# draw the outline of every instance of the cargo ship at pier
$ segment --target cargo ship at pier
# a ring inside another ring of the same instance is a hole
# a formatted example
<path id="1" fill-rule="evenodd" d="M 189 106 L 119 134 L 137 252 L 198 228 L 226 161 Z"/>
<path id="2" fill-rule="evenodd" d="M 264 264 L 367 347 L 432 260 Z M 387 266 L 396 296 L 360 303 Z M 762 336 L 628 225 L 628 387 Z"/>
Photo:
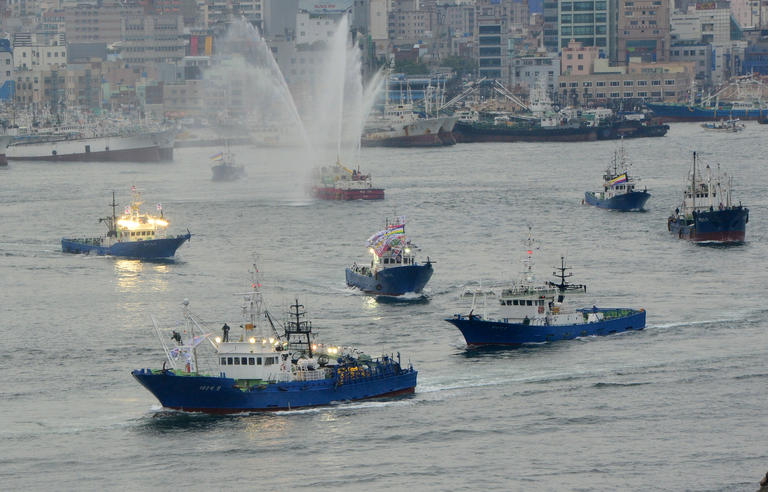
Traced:
<path id="1" fill-rule="evenodd" d="M 173 148 L 176 129 L 168 129 L 160 131 L 144 131 L 133 133 L 119 133 L 97 136 L 85 136 L 80 133 L 61 133 L 16 135 L 8 148 L 6 156 L 9 161 L 96 162 L 160 162 L 173 160 Z"/>
<path id="2" fill-rule="evenodd" d="M 504 122 L 480 121 L 476 122 L 464 121 L 457 121 L 454 130 L 454 135 L 458 143 L 490 142 L 575 142 L 605 140 L 612 140 L 626 138 L 664 137 L 669 129 L 669 125 L 635 120 L 613 120 L 594 126 L 587 124 L 543 126 L 539 121 Z"/>
<path id="3" fill-rule="evenodd" d="M 7 166 L 8 162 L 6 155 L 6 150 L 13 138 L 13 136 L 7 135 L 0 135 L 0 166 Z"/>

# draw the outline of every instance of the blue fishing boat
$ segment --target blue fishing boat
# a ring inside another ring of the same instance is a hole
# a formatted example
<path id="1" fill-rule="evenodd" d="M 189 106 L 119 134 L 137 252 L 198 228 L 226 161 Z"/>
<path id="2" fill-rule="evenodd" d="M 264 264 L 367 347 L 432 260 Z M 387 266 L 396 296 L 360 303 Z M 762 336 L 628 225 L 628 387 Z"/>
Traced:
<path id="1" fill-rule="evenodd" d="M 374 358 L 353 348 L 318 342 L 298 300 L 291 307 L 290 317 L 280 326 L 263 307 L 259 281 L 254 280 L 252 289 L 245 297 L 243 312 L 245 319 L 240 336 L 230 338 L 228 325 L 222 326 L 222 336 L 213 337 L 198 316 L 190 312 L 188 300 L 184 302 L 185 334 L 175 331 L 164 333 L 153 318 L 154 328 L 167 357 L 161 369 L 139 369 L 132 371 L 133 377 L 156 397 L 165 408 L 184 411 L 220 414 L 290 409 L 326 405 L 333 403 L 413 393 L 417 382 L 417 372 L 410 364 L 405 368 L 401 363 L 399 354 Z M 257 324 L 265 318 L 269 326 Z"/>
<path id="2" fill-rule="evenodd" d="M 401 217 L 395 220 L 390 224 L 388 220 L 385 228 L 371 236 L 367 242 L 372 259 L 369 265 L 359 265 L 355 262 L 352 266 L 346 269 L 346 282 L 348 286 L 357 288 L 368 294 L 380 296 L 399 296 L 409 293 L 421 293 L 423 289 L 433 274 L 433 263 L 428 257 L 425 263 L 418 262 L 415 255 L 416 246 L 407 239 L 405 232 L 405 218 Z"/>
<path id="3" fill-rule="evenodd" d="M 622 143 L 615 152 L 611 163 L 603 175 L 603 191 L 585 192 L 584 203 L 601 208 L 623 211 L 641 211 L 651 195 L 646 190 L 638 191 L 638 179 L 628 173 L 632 164 L 627 157 Z"/>
<path id="4" fill-rule="evenodd" d="M 730 243 L 739 243 L 745 240 L 746 226 L 749 221 L 749 209 L 741 204 L 734 205 L 732 201 L 732 177 L 720 171 L 719 164 L 716 172 L 707 164 L 703 174 L 697 171 L 697 153 L 694 152 L 690 178 L 685 190 L 683 202 L 668 219 L 668 230 L 679 238 L 699 242 Z"/>
<path id="5" fill-rule="evenodd" d="M 561 265 L 555 275 L 561 280 L 557 283 L 549 282 L 540 286 L 534 284 L 532 275 L 527 274 L 511 288 L 505 289 L 497 296 L 492 290 L 483 292 L 484 296 L 490 294 L 493 301 L 494 315 L 475 314 L 478 296 L 473 296 L 473 306 L 467 314 L 457 314 L 445 320 L 460 329 L 469 347 L 494 345 L 511 346 L 571 339 L 579 337 L 606 335 L 633 330 L 642 330 L 645 326 L 646 314 L 643 309 L 621 308 L 573 308 L 566 298 L 573 294 L 586 292 L 586 286 L 567 283 L 567 278 L 571 277 L 570 268 L 565 265 L 565 259 L 561 257 Z M 488 308 L 484 298 L 483 311 Z"/>
<path id="6" fill-rule="evenodd" d="M 141 200 L 139 192 L 133 187 L 133 200 L 130 206 L 125 209 L 124 214 L 118 217 L 116 213 L 117 205 L 114 192 L 111 205 L 113 214 L 109 217 L 98 219 L 106 224 L 108 233 L 104 236 L 92 237 L 62 238 L 61 243 L 63 252 L 70 253 L 81 253 L 114 256 L 141 259 L 158 259 L 172 257 L 183 243 L 191 238 L 189 231 L 185 234 L 173 236 L 169 236 L 165 233 L 170 222 L 163 216 L 162 206 L 158 204 L 159 216 L 154 216 L 140 211 Z"/>

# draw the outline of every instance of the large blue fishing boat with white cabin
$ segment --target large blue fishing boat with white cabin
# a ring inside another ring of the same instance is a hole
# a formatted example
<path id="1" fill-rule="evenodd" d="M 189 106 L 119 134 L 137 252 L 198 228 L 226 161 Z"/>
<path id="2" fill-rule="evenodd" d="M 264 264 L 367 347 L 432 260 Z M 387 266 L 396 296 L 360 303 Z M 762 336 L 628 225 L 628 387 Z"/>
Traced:
<path id="1" fill-rule="evenodd" d="M 523 274 L 513 286 L 499 290 L 484 290 L 463 293 L 463 297 L 472 299 L 472 306 L 468 313 L 459 313 L 445 320 L 460 329 L 468 346 L 518 346 L 526 344 L 551 342 L 589 336 L 607 335 L 627 331 L 644 329 L 646 322 L 645 309 L 623 308 L 599 308 L 595 306 L 584 308 L 576 308 L 565 298 L 577 294 L 586 293 L 586 286 L 570 284 L 566 281 L 571 275 L 563 257 L 555 275 L 561 280 L 557 283 L 549 282 L 542 285 L 536 285 L 532 270 L 531 249 L 529 248 Z M 475 314 L 477 308 L 487 312 L 489 306 L 493 314 Z M 478 299 L 482 301 L 482 305 L 478 305 Z M 492 305 L 487 305 L 489 299 Z"/>
<path id="2" fill-rule="evenodd" d="M 162 206 L 158 204 L 159 216 L 154 216 L 140 211 L 141 199 L 138 191 L 132 186 L 133 198 L 131 205 L 127 207 L 122 215 L 118 217 L 116 213 L 116 205 L 114 191 L 111 204 L 112 210 L 112 215 L 98 220 L 106 224 L 107 232 L 106 236 L 65 238 L 61 239 L 62 251 L 68 253 L 81 253 L 113 256 L 140 259 L 159 259 L 173 257 L 180 246 L 191 238 L 190 233 L 173 236 L 169 236 L 165 233 L 170 222 L 163 216 Z"/>
<path id="3" fill-rule="evenodd" d="M 280 325 L 263 306 L 258 280 L 254 279 L 251 291 L 244 295 L 242 333 L 231 338 L 225 322 L 221 336 L 214 337 L 197 315 L 190 312 L 188 300 L 184 302 L 185 330 L 163 332 L 153 317 L 154 328 L 167 356 L 161 369 L 144 368 L 132 371 L 133 377 L 156 397 L 165 408 L 184 411 L 223 414 L 256 411 L 287 410 L 357 400 L 414 393 L 418 373 L 410 364 L 403 366 L 399 353 L 375 358 L 350 347 L 317 342 L 310 322 L 305 320 L 304 307 L 296 301 L 291 307 L 290 317 Z M 259 324 L 263 316 L 270 326 Z"/>
<path id="4" fill-rule="evenodd" d="M 651 195 L 645 189 L 638 191 L 638 179 L 630 175 L 631 163 L 628 159 L 622 142 L 615 152 L 611 163 L 603 175 L 603 191 L 585 192 L 584 203 L 601 208 L 622 211 L 641 211 Z"/>
<path id="5" fill-rule="evenodd" d="M 716 174 L 708 164 L 703 173 L 699 173 L 697 167 L 697 153 L 693 152 L 693 162 L 688 183 L 683 193 L 683 202 L 668 219 L 668 230 L 679 238 L 697 242 L 728 243 L 740 243 L 745 240 L 746 226 L 749 221 L 749 209 L 740 203 L 734 206 L 731 195 L 732 185 L 732 177 L 720 172 L 719 164 Z"/>
<path id="6" fill-rule="evenodd" d="M 358 288 L 368 294 L 380 296 L 399 296 L 410 293 L 420 294 L 433 274 L 433 263 L 429 258 L 423 263 L 418 262 L 415 254 L 416 246 L 407 239 L 405 232 L 405 218 L 401 217 L 391 222 L 387 221 L 385 228 L 371 236 L 367 242 L 372 259 L 369 265 L 359 265 L 355 262 L 352 266 L 345 270 L 347 286 Z"/>

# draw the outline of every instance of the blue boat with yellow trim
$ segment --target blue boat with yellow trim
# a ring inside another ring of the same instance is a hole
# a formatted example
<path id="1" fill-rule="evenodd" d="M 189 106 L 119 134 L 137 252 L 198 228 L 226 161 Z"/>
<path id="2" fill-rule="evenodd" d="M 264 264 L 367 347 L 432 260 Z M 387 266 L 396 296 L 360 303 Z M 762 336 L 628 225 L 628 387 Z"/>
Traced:
<path id="1" fill-rule="evenodd" d="M 112 215 L 98 220 L 106 224 L 108 230 L 106 236 L 65 238 L 61 239 L 62 251 L 66 253 L 81 253 L 113 256 L 140 259 L 159 259 L 173 257 L 180 246 L 191 238 L 190 233 L 173 236 L 166 235 L 166 230 L 170 222 L 162 215 L 162 206 L 158 205 L 160 216 L 154 216 L 140 211 L 141 200 L 140 193 L 133 187 L 133 200 L 130 206 L 125 208 L 125 213 L 118 217 L 116 213 L 116 205 L 114 191 L 111 204 L 112 210 Z"/>
<path id="2" fill-rule="evenodd" d="M 400 354 L 372 357 L 353 348 L 318 342 L 298 300 L 291 307 L 290 316 L 278 330 L 280 323 L 273 320 L 269 312 L 261 310 L 262 302 L 258 281 L 254 281 L 243 308 L 246 318 L 240 338 L 230 339 L 228 325 L 224 325 L 221 336 L 214 337 L 197 315 L 190 312 L 188 300 L 184 302 L 185 324 L 184 334 L 177 331 L 163 333 L 154 320 L 155 329 L 167 357 L 161 369 L 144 368 L 132 371 L 133 377 L 157 398 L 165 409 L 221 414 L 257 411 L 284 410 L 326 405 L 341 402 L 414 393 L 418 373 L 409 363 L 406 367 L 400 360 Z M 266 317 L 269 327 L 266 331 L 258 323 Z"/>

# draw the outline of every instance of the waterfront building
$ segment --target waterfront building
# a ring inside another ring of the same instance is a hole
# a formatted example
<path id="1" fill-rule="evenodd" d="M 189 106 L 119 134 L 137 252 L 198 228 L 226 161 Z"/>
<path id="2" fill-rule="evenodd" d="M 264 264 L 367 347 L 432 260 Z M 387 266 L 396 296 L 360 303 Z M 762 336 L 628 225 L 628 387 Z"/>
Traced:
<path id="1" fill-rule="evenodd" d="M 561 60 L 556 54 L 547 52 L 543 50 L 533 53 L 512 55 L 511 60 L 510 82 L 511 86 L 517 89 L 521 92 L 526 92 L 535 87 L 539 87 L 543 80 L 545 86 L 549 93 L 554 93 L 558 85 L 558 81 L 560 73 L 560 66 Z"/>
<path id="2" fill-rule="evenodd" d="M 695 68 L 695 78 L 699 87 L 710 87 L 712 80 L 712 48 L 710 44 L 694 41 L 682 41 L 672 44 L 670 52 L 670 61 L 675 62 L 690 62 L 694 64 Z"/>
<path id="3" fill-rule="evenodd" d="M 478 73 L 479 77 L 486 77 L 490 79 L 496 79 L 505 82 L 509 82 L 509 43 L 512 18 L 511 14 L 512 0 L 477 0 L 475 8 L 475 25 L 476 49 L 475 56 L 478 61 L 479 68 Z"/>
<path id="4" fill-rule="evenodd" d="M 557 95 L 562 104 L 582 105 L 626 101 L 658 101 L 679 102 L 687 100 L 691 82 L 695 74 L 695 67 L 689 62 L 644 63 L 637 59 L 631 59 L 627 67 L 612 67 L 604 71 L 601 64 L 597 63 L 593 74 L 576 75 L 562 74 L 559 79 Z"/>
<path id="5" fill-rule="evenodd" d="M 566 47 L 571 40 L 579 41 L 584 46 L 595 46 L 599 49 L 601 56 L 608 58 L 613 62 L 617 62 L 617 29 L 616 14 L 618 6 L 618 0 L 581 0 L 573 1 L 559 0 L 558 30 L 558 44 L 560 48 Z"/>
<path id="6" fill-rule="evenodd" d="M 670 19 L 669 0 L 619 0 L 617 33 L 617 46 L 618 62 L 625 63 L 632 57 L 638 57 L 644 61 L 651 62 L 657 61 L 662 62 L 668 60 L 670 44 Z"/>
<path id="7" fill-rule="evenodd" d="M 560 68 L 562 73 L 566 73 L 574 75 L 580 75 L 589 74 L 594 72 L 594 63 L 600 56 L 599 48 L 595 46 L 584 46 L 580 41 L 571 40 L 567 46 L 562 49 Z"/>

